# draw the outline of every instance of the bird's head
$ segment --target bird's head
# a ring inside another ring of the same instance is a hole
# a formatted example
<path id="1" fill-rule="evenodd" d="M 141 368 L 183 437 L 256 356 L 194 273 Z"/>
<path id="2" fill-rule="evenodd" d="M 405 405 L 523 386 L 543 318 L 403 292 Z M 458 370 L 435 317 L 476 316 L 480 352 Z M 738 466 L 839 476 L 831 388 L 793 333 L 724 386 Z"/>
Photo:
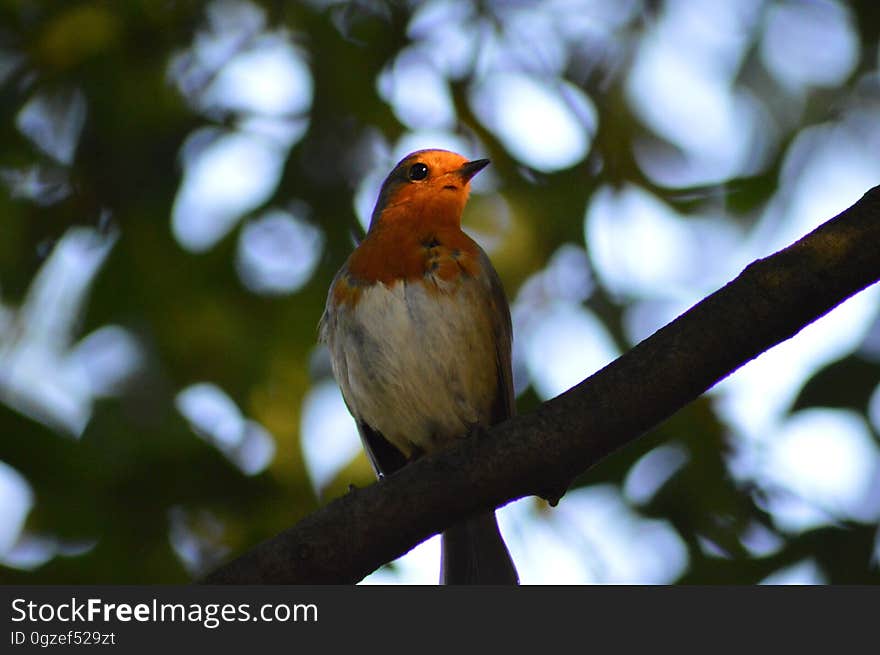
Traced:
<path id="1" fill-rule="evenodd" d="M 461 155 L 445 150 L 432 149 L 413 152 L 402 159 L 384 181 L 371 220 L 370 229 L 383 222 L 408 221 L 436 221 L 460 225 L 462 211 L 469 195 L 471 178 L 488 165 L 490 160 L 482 159 L 470 161 Z"/>

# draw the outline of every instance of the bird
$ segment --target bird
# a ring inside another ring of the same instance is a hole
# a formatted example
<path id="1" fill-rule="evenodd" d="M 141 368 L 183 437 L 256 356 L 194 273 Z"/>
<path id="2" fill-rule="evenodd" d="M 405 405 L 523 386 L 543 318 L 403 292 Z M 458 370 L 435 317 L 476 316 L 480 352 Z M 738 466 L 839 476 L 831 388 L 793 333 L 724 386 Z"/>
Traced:
<path id="1" fill-rule="evenodd" d="M 332 370 L 348 409 L 355 421 L 367 456 L 380 481 L 424 454 L 430 454 L 505 420 L 515 413 L 511 358 L 512 332 L 510 310 L 500 278 L 485 251 L 461 229 L 462 214 L 470 192 L 470 180 L 490 163 L 488 159 L 469 160 L 458 153 L 437 149 L 413 151 L 397 163 L 382 184 L 366 234 L 332 280 L 319 326 L 319 339 L 328 346 Z M 444 529 L 441 539 L 440 584 L 519 584 L 518 573 L 491 509 Z"/>

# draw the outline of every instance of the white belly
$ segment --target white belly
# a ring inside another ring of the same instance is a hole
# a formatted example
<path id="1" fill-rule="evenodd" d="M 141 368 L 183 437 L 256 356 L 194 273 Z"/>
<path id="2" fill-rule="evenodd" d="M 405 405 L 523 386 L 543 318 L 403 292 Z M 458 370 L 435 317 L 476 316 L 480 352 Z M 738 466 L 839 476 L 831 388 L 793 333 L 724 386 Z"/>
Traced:
<path id="1" fill-rule="evenodd" d="M 490 309 L 482 282 L 467 277 L 452 293 L 430 292 L 422 284 L 399 282 L 389 288 L 380 283 L 364 288 L 356 306 L 344 305 L 337 310 L 335 328 L 328 338 L 334 365 L 334 372 L 351 411 L 409 456 L 415 447 L 427 452 L 452 439 L 465 436 L 474 424 L 488 425 L 492 405 L 498 390 L 498 369 Z"/>

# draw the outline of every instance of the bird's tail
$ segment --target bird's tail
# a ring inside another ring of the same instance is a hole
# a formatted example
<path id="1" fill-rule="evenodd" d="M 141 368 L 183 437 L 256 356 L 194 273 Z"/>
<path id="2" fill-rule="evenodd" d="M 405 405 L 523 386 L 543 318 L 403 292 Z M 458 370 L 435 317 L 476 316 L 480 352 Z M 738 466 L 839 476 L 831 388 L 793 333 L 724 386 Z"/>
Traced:
<path id="1" fill-rule="evenodd" d="M 500 533 L 494 512 L 488 512 L 476 516 L 449 528 L 442 534 L 440 583 L 445 585 L 468 584 L 518 584 L 518 575 L 505 543 Z"/>

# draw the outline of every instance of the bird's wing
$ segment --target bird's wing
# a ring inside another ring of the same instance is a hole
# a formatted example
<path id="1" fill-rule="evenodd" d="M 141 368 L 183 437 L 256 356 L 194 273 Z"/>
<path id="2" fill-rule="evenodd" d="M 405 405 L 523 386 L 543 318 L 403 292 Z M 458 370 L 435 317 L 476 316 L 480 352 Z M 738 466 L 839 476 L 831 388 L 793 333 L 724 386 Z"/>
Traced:
<path id="1" fill-rule="evenodd" d="M 376 473 L 385 476 L 392 474 L 406 464 L 408 460 L 402 452 L 394 446 L 379 432 L 371 427 L 364 420 L 356 419 L 357 425 L 364 449 Z"/>
<path id="2" fill-rule="evenodd" d="M 350 414 L 354 417 L 364 449 L 373 468 L 380 475 L 389 475 L 404 465 L 407 461 L 406 457 L 379 432 L 373 428 L 360 418 L 343 394 L 343 399 Z M 338 381 L 347 377 L 345 356 L 341 353 L 336 352 L 333 336 L 337 326 L 337 317 L 333 299 L 334 289 L 344 271 L 344 267 L 336 275 L 331 283 L 325 310 L 319 322 L 319 341 L 328 344 L 334 369 L 334 374 Z"/>
<path id="3" fill-rule="evenodd" d="M 479 249 L 480 270 L 484 272 L 485 280 L 489 287 L 490 311 L 496 349 L 496 361 L 498 385 L 496 398 L 492 405 L 491 420 L 492 425 L 502 422 L 515 414 L 515 401 L 512 368 L 512 324 L 509 306 L 500 280 L 487 255 Z"/>

